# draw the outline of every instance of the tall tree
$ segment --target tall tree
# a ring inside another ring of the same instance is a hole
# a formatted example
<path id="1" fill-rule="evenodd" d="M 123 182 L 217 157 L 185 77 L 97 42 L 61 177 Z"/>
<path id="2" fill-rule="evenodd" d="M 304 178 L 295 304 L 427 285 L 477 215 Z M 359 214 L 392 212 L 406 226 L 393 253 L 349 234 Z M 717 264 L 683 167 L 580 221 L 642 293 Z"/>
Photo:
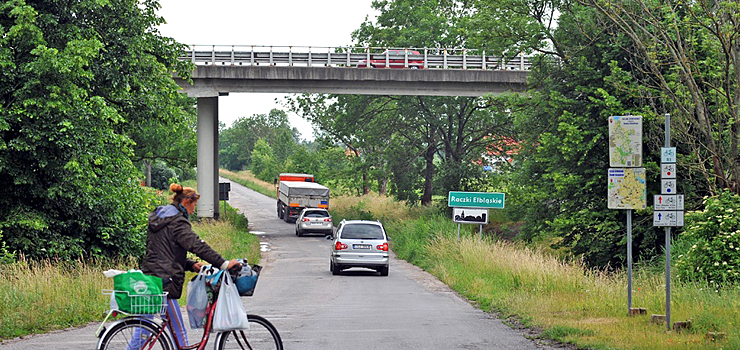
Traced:
<path id="1" fill-rule="evenodd" d="M 235 170 L 250 166 L 252 161 L 251 155 L 257 141 L 261 138 L 272 148 L 275 158 L 283 163 L 290 157 L 299 140 L 299 132 L 290 125 L 287 115 L 284 110 L 274 109 L 267 114 L 256 114 L 249 117 L 241 117 L 234 122 L 231 127 L 220 130 L 220 154 L 223 155 L 222 166 L 227 165 L 227 162 L 231 164 L 230 169 Z"/>
<path id="2" fill-rule="evenodd" d="M 157 1 L 124 0 L 115 2 L 84 0 L 71 2 L 10 0 L 0 4 L 0 151 L 0 229 L 9 250 L 22 252 L 31 257 L 95 255 L 138 254 L 143 251 L 143 235 L 146 218 L 146 199 L 136 180 L 139 174 L 131 161 L 133 144 L 128 133 L 133 126 L 147 119 L 168 119 L 180 112 L 175 98 L 178 89 L 172 78 L 173 70 L 186 77 L 188 65 L 177 61 L 182 46 L 158 34 L 155 28 L 163 20 L 155 14 Z"/>
<path id="3" fill-rule="evenodd" d="M 128 134 L 134 142 L 134 162 L 143 162 L 145 167 L 146 186 L 152 187 L 151 173 L 152 165 L 155 161 L 160 160 L 170 165 L 186 169 L 195 167 L 197 156 L 197 136 L 196 132 L 197 116 L 193 98 L 187 97 L 184 93 L 175 96 L 180 104 L 182 110 L 180 114 L 166 120 L 150 119 L 131 125 L 128 129 Z"/>
<path id="4" fill-rule="evenodd" d="M 496 113 L 490 109 L 492 100 L 461 97 L 419 97 L 394 97 L 395 105 L 399 107 L 397 132 L 408 140 L 409 144 L 417 148 L 425 163 L 423 193 L 421 199 L 422 204 L 429 204 L 434 193 L 444 193 L 449 190 L 460 189 L 466 185 L 463 179 L 471 175 L 472 167 L 466 166 L 475 159 L 479 159 L 485 150 L 485 143 L 491 142 L 490 135 L 500 135 L 506 132 L 503 128 L 506 114 Z M 426 0 L 419 1 L 398 0 L 394 1 L 377 1 L 372 4 L 380 13 L 376 21 L 366 20 L 352 36 L 362 45 L 373 46 L 451 48 L 463 47 L 475 42 L 470 40 L 472 35 L 479 35 L 470 26 L 476 10 L 473 6 L 477 2 Z M 444 179 L 436 191 L 433 186 L 438 169 L 435 159 L 441 159 L 443 172 L 439 178 Z"/>
<path id="5" fill-rule="evenodd" d="M 701 173 L 713 194 L 720 189 L 727 189 L 740 194 L 740 68 L 740 6 L 737 1 L 717 0 L 680 0 L 660 1 L 642 0 L 623 2 L 592 0 L 580 0 L 585 4 L 597 9 L 603 15 L 603 23 L 614 28 L 614 32 L 628 36 L 631 41 L 630 45 L 624 47 L 635 57 L 631 60 L 635 71 L 625 71 L 618 81 L 636 94 L 655 97 L 655 112 L 670 112 L 674 117 L 673 129 L 678 143 L 690 156 L 685 160 L 692 160 L 688 173 Z"/>

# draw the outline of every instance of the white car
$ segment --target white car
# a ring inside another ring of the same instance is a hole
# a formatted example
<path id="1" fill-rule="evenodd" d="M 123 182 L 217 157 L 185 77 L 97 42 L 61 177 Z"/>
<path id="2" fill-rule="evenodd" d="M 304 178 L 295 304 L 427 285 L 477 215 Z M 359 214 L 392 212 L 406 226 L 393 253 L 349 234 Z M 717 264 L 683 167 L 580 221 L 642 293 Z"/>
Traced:
<path id="1" fill-rule="evenodd" d="M 330 271 L 335 275 L 339 275 L 343 269 L 355 267 L 369 268 L 378 271 L 381 276 L 387 276 L 389 271 L 389 239 L 381 223 L 377 221 L 355 220 L 343 220 L 337 229 L 336 233 L 333 237 L 333 242 L 330 259 Z"/>
<path id="2" fill-rule="evenodd" d="M 327 209 L 319 208 L 306 208 L 299 214 L 295 224 L 295 234 L 300 237 L 307 233 L 319 233 L 328 236 L 333 234 L 333 225 L 332 218 Z"/>

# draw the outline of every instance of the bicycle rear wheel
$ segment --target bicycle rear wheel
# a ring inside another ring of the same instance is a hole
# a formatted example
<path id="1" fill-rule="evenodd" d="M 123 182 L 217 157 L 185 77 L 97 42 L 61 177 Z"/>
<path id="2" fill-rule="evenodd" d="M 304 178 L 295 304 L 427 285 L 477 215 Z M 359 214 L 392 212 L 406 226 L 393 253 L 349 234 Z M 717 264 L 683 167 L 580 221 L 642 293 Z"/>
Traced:
<path id="1" fill-rule="evenodd" d="M 143 349 L 166 350 L 172 350 L 173 348 L 166 332 L 160 332 L 159 328 L 151 323 L 141 319 L 131 318 L 112 326 L 111 331 L 106 333 L 98 344 L 97 350 L 136 350 Z"/>
<path id="2" fill-rule="evenodd" d="M 283 350 L 283 344 L 277 329 L 267 320 L 261 316 L 248 314 L 249 330 L 232 331 L 221 334 L 220 340 L 217 349 L 224 350 Z"/>

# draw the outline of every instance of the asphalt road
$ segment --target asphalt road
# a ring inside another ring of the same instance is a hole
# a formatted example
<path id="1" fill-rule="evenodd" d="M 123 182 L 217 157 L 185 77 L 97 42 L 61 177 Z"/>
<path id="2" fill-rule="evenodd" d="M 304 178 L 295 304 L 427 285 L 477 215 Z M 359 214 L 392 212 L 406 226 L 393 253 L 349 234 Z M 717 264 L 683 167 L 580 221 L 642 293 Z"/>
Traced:
<path id="1" fill-rule="evenodd" d="M 339 349 L 367 350 L 374 349 L 502 349 L 506 350 L 555 349 L 527 339 L 523 334 L 505 325 L 501 321 L 474 307 L 428 273 L 392 256 L 389 277 L 381 277 L 375 271 L 360 269 L 345 270 L 340 276 L 333 276 L 329 270 L 330 241 L 321 236 L 296 237 L 293 226 L 277 218 L 275 200 L 264 196 L 232 182 L 229 204 L 249 216 L 250 231 L 260 236 L 263 258 L 260 264 L 264 266 L 254 296 L 242 299 L 248 312 L 265 316 L 278 328 L 286 349 L 316 350 Z M 0 350 L 69 349 L 94 349 L 96 341 L 94 334 L 98 324 L 93 324 L 83 327 L 7 341 L 0 343 Z M 196 338 L 199 334 L 191 334 L 190 339 Z"/>

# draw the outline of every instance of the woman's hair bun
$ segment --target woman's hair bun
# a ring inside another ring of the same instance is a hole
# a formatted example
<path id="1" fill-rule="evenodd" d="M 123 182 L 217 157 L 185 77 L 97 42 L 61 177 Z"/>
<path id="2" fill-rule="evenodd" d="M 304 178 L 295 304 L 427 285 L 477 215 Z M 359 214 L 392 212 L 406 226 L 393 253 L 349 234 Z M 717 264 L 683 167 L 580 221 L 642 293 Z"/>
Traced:
<path id="1" fill-rule="evenodd" d="M 173 183 L 170 186 L 170 191 L 174 192 L 175 193 L 179 193 L 183 192 L 183 188 L 181 184 Z"/>

